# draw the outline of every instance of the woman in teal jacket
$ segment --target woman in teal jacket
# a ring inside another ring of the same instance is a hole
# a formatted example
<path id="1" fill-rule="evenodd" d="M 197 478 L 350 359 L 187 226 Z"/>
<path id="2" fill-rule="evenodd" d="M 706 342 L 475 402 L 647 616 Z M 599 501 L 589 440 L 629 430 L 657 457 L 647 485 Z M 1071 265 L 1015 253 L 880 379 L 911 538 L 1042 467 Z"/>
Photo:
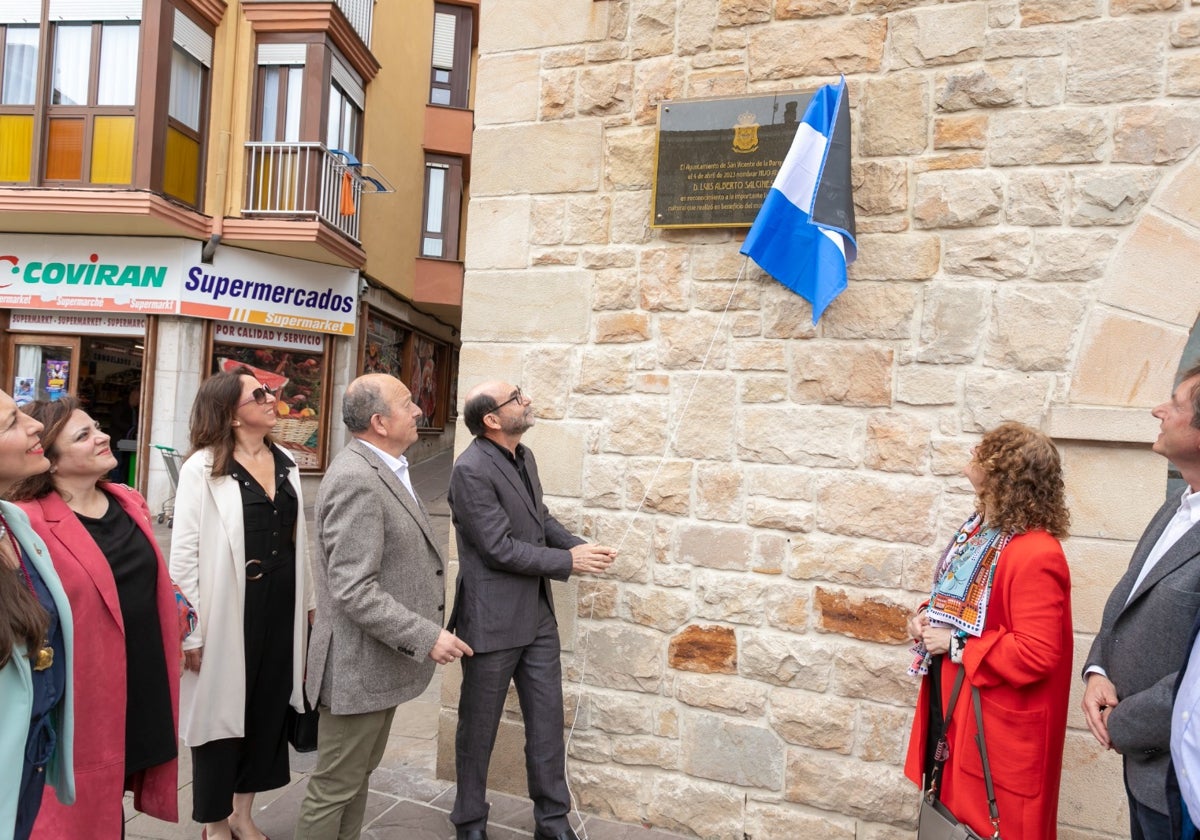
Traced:
<path id="1" fill-rule="evenodd" d="M 30 835 L 46 783 L 52 785 L 59 800 L 67 805 L 73 802 L 72 624 L 69 605 L 43 541 L 34 533 L 25 514 L 9 502 L 0 502 L 0 710 L 0 840 L 26 840 Z M 40 444 L 41 423 L 20 412 L 10 395 L 0 390 L 0 494 L 6 493 L 18 480 L 50 469 Z"/>

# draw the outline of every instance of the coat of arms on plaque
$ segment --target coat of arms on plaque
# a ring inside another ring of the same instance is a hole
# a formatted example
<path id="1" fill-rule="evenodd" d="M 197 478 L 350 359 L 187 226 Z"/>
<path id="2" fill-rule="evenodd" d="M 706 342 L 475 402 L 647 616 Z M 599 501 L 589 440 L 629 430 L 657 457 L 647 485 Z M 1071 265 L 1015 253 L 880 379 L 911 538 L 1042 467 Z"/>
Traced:
<path id="1" fill-rule="evenodd" d="M 734 126 L 734 135 L 732 148 L 735 153 L 747 154 L 756 151 L 759 145 L 758 134 L 759 125 L 753 112 L 743 112 L 739 117 Z"/>

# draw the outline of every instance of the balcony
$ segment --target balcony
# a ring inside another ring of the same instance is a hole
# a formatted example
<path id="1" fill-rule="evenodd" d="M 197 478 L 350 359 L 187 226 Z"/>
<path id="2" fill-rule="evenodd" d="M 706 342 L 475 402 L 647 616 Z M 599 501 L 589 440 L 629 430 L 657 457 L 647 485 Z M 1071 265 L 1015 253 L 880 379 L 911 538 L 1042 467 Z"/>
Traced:
<path id="1" fill-rule="evenodd" d="M 243 217 L 271 217 L 287 220 L 320 220 L 355 243 L 359 243 L 359 211 L 363 181 L 360 176 L 319 142 L 251 142 L 246 144 L 247 158 L 247 180 Z"/>

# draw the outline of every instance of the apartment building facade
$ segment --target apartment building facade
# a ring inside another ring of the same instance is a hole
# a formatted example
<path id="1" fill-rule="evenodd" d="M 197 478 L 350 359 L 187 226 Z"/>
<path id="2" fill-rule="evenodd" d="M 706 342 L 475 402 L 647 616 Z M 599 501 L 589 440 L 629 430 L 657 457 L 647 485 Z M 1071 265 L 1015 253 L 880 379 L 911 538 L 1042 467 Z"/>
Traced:
<path id="1" fill-rule="evenodd" d="M 247 363 L 267 384 L 281 388 L 279 437 L 307 474 L 319 475 L 344 439 L 338 402 L 342 387 L 361 371 L 389 371 L 408 383 L 425 414 L 417 456 L 450 445 L 463 270 L 460 250 L 470 163 L 472 67 L 477 32 L 478 2 L 377 4 L 370 0 L 266 2 L 259 0 L 15 0 L 0 7 L 0 306 L 0 382 L 21 401 L 75 393 L 128 451 L 129 479 L 157 501 L 171 490 L 152 443 L 186 449 L 188 411 L 199 381 L 216 370 Z"/>

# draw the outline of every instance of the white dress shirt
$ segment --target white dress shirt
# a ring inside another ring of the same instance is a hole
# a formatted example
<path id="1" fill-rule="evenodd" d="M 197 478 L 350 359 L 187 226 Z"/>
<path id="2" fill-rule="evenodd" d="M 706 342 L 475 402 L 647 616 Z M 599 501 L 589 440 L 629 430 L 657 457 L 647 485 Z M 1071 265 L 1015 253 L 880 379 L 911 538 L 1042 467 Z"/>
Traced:
<path id="1" fill-rule="evenodd" d="M 1196 724 L 1200 719 L 1200 645 L 1194 644 L 1189 654 L 1186 669 L 1174 702 L 1171 724 L 1171 754 L 1183 799 L 1193 820 L 1200 814 L 1200 728 Z M 1185 489 L 1180 508 L 1169 524 L 1147 560 L 1147 568 L 1154 562 L 1198 520 L 1197 503 L 1200 492 L 1192 493 Z M 1138 582 L 1146 575 L 1144 570 Z"/>
<path id="2" fill-rule="evenodd" d="M 415 501 L 420 505 L 409 476 L 409 465 L 405 456 L 395 457 L 359 437 L 360 442 L 378 455 L 410 493 Z"/>

